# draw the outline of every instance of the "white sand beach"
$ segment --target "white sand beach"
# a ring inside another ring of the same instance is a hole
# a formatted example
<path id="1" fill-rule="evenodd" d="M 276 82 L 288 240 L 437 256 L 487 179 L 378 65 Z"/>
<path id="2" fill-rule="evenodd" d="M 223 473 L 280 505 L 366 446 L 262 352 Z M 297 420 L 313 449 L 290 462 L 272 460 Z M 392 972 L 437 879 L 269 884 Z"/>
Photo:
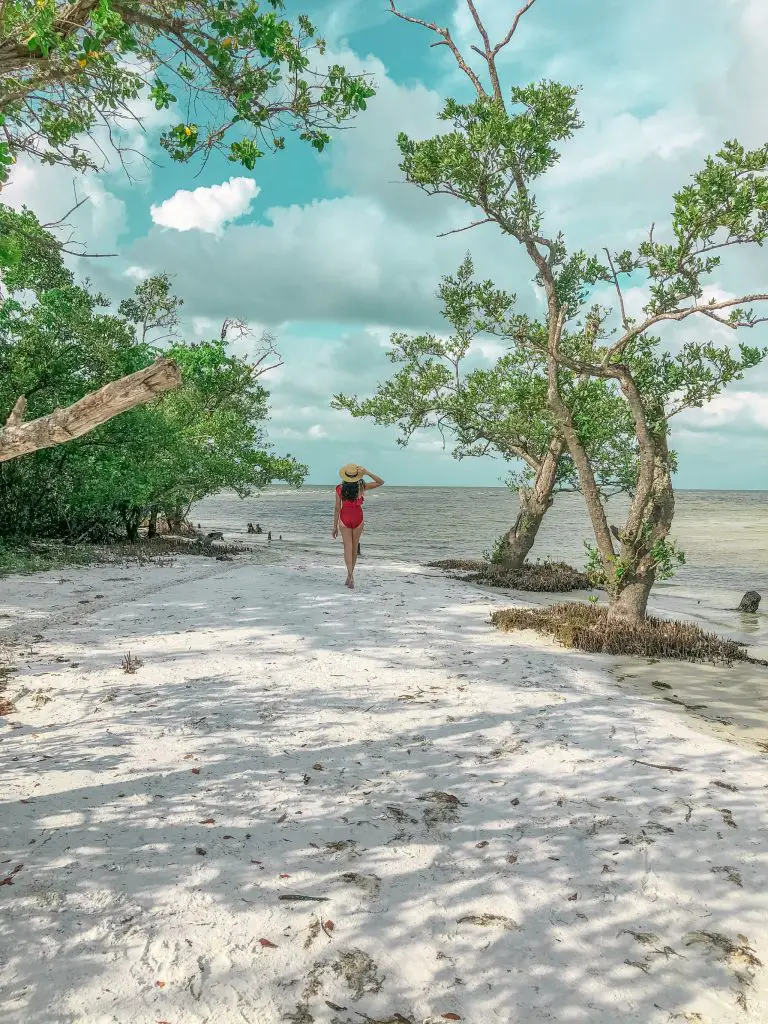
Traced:
<path id="1" fill-rule="evenodd" d="M 341 566 L 287 554 L 282 561 L 179 559 L 167 566 L 75 569 L 3 580 L 0 627 L 15 668 L 5 692 L 17 709 L 0 722 L 0 1018 L 4 1024 L 323 1024 L 468 1022 L 630 1024 L 766 1022 L 768 1015 L 768 779 L 765 754 L 708 732 L 638 681 L 616 684 L 617 668 L 606 660 L 561 650 L 528 634 L 500 634 L 487 624 L 490 610 L 512 604 L 508 595 L 485 593 L 411 564 L 360 564 L 356 592 L 345 591 Z M 120 668 L 128 652 L 143 663 L 132 675 Z"/>

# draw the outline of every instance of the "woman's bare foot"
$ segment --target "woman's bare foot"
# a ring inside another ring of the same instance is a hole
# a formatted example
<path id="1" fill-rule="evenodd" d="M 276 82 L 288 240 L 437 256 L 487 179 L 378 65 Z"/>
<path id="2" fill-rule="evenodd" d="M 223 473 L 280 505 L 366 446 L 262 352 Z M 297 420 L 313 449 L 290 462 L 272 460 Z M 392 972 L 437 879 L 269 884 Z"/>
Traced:
<path id="1" fill-rule="evenodd" d="M 352 585 L 351 584 L 350 577 L 348 576 L 345 581 L 344 586 L 348 588 Z"/>
<path id="2" fill-rule="evenodd" d="M 351 576 L 348 583 L 348 585 L 349 589 L 354 590 L 355 588 L 354 580 Z"/>

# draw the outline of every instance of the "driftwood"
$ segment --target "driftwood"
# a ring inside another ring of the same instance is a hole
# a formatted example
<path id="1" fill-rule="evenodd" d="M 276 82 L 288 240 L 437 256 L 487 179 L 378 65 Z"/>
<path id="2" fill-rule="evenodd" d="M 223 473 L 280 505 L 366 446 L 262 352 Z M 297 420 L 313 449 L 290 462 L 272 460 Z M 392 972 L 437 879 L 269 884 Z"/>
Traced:
<path id="1" fill-rule="evenodd" d="M 160 357 L 153 365 L 108 384 L 68 407 L 56 410 L 50 414 L 25 423 L 23 419 L 26 408 L 26 399 L 22 396 L 17 400 L 4 428 L 0 430 L 0 462 L 5 462 L 36 451 L 68 442 L 87 433 L 118 415 L 135 407 L 149 402 L 162 393 L 176 389 L 181 384 L 181 373 L 175 361 Z"/>

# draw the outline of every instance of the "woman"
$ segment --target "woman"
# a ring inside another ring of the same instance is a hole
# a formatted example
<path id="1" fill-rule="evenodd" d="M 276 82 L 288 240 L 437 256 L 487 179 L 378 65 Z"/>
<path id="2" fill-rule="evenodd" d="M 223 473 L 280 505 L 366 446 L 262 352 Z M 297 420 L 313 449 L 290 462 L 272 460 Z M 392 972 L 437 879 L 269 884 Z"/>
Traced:
<path id="1" fill-rule="evenodd" d="M 336 487 L 336 497 L 332 538 L 337 539 L 340 524 L 344 546 L 344 556 L 347 572 L 346 587 L 354 589 L 354 571 L 359 550 L 359 542 L 364 526 L 363 508 L 364 492 L 382 486 L 384 482 L 381 478 L 361 467 L 354 464 L 348 464 L 339 471 L 342 483 Z M 366 476 L 370 478 L 369 482 L 364 481 Z"/>

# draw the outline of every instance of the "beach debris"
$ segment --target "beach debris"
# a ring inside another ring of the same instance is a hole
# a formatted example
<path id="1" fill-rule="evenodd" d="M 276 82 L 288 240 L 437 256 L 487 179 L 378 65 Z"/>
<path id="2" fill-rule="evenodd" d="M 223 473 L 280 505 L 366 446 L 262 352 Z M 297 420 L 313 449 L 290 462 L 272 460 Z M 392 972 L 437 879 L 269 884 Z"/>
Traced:
<path id="1" fill-rule="evenodd" d="M 0 879 L 0 886 L 10 885 L 14 884 L 13 880 L 16 875 L 23 869 L 24 865 L 19 863 L 12 871 L 9 875 L 2 879 Z"/>
<path id="2" fill-rule="evenodd" d="M 279 894 L 278 900 L 286 902 L 326 902 L 330 899 L 327 897 L 319 897 L 300 894 Z"/>
<path id="3" fill-rule="evenodd" d="M 372 895 L 378 894 L 381 884 L 381 880 L 376 874 L 370 874 L 366 875 L 355 872 L 346 872 L 340 876 L 340 880 L 346 884 L 350 885 L 354 885 Z"/>
<path id="4" fill-rule="evenodd" d="M 322 927 L 324 931 L 328 934 L 335 929 L 335 925 L 333 921 L 329 919 L 321 922 Z"/>
<path id="5" fill-rule="evenodd" d="M 196 854 L 200 856 L 205 856 L 207 855 L 207 851 L 204 847 L 200 846 L 197 846 L 195 850 Z"/>
<path id="6" fill-rule="evenodd" d="M 727 808 L 720 808 L 720 812 L 723 818 L 724 823 L 733 828 L 737 828 L 737 824 L 733 818 L 732 812 Z"/>
<path id="7" fill-rule="evenodd" d="M 631 763 L 639 765 L 678 773 L 686 770 L 684 768 L 677 766 L 672 766 L 647 762 L 635 759 L 632 759 Z"/>
<path id="8" fill-rule="evenodd" d="M 191 771 L 192 775 L 193 774 L 199 775 L 201 770 L 198 768 L 192 768 Z"/>
<path id="9" fill-rule="evenodd" d="M 211 540 L 218 540 L 223 541 L 224 537 L 222 532 L 218 531 L 213 531 L 206 534 L 206 539 Z"/>
<path id="10" fill-rule="evenodd" d="M 319 920 L 313 919 L 309 924 L 307 937 L 304 943 L 304 948 L 307 949 L 311 946 L 314 940 L 319 936 L 321 929 L 321 924 Z"/>
<path id="11" fill-rule="evenodd" d="M 656 680 L 651 681 L 651 685 L 656 688 L 661 689 L 671 690 L 672 688 L 671 684 L 662 681 Z"/>
<path id="12" fill-rule="evenodd" d="M 486 847 L 489 845 L 489 841 L 485 840 L 484 840 L 475 844 L 475 845 L 477 849 L 481 849 Z"/>
<path id="13" fill-rule="evenodd" d="M 163 989 L 166 985 L 166 982 L 161 980 L 157 980 L 155 983 L 155 987 Z"/>
<path id="14" fill-rule="evenodd" d="M 210 817 L 200 821 L 199 824 L 204 825 L 211 825 L 215 824 L 215 819 L 211 817 Z"/>
<path id="15" fill-rule="evenodd" d="M 740 872 L 735 868 L 728 866 L 713 866 L 710 871 L 715 874 L 723 874 L 734 884 L 743 889 L 743 881 Z"/>
<path id="16" fill-rule="evenodd" d="M 417 824 L 417 820 L 409 815 L 403 809 L 396 805 L 387 805 L 385 809 L 387 817 L 393 818 L 400 824 L 407 822 L 413 824 Z"/>
<path id="17" fill-rule="evenodd" d="M 356 841 L 352 839 L 332 841 L 325 844 L 325 849 L 335 852 L 342 852 L 346 850 L 353 849 L 356 845 Z"/>
<path id="18" fill-rule="evenodd" d="M 438 791 L 430 791 L 416 798 L 421 802 L 428 802 L 434 805 L 423 812 L 424 819 L 427 824 L 434 824 L 440 821 L 447 821 L 454 820 L 458 812 L 458 807 L 466 807 L 467 803 L 460 801 L 454 794 Z"/>
<path id="19" fill-rule="evenodd" d="M 733 792 L 738 792 L 738 787 L 735 785 L 723 782 L 719 780 L 712 780 L 710 784 L 716 786 L 719 788 L 727 790 Z"/>
<path id="20" fill-rule="evenodd" d="M 259 938 L 259 944 L 264 948 L 278 948 L 277 945 L 270 940 L 265 938 Z"/>
<path id="21" fill-rule="evenodd" d="M 636 941 L 644 945 L 649 945 L 654 946 L 658 944 L 660 940 L 656 934 L 647 932 L 639 932 L 629 929 L 623 929 L 618 934 L 619 936 L 627 934 L 631 936 Z"/>
<path id="22" fill-rule="evenodd" d="M 446 1020 L 455 1021 L 459 1021 L 463 1019 L 457 1014 L 452 1012 L 449 1012 L 441 1014 L 441 1018 Z"/>
<path id="23" fill-rule="evenodd" d="M 721 933 L 702 931 L 694 931 L 684 936 L 685 946 L 703 946 L 705 952 L 714 955 L 716 959 L 725 961 L 733 968 L 749 968 L 760 967 L 762 963 L 756 955 L 746 936 L 738 934 L 736 943 Z"/>
<path id="24" fill-rule="evenodd" d="M 518 861 L 518 856 L 514 854 L 510 854 L 507 858 L 507 863 L 511 864 L 512 865 L 516 864 Z"/>
<path id="25" fill-rule="evenodd" d="M 352 1001 L 358 1001 L 367 993 L 375 994 L 379 992 L 383 984 L 384 978 L 378 975 L 378 967 L 368 953 L 356 948 L 349 951 L 342 952 L 336 960 L 330 964 L 333 973 L 338 977 L 342 977 L 352 993 Z"/>
<path id="26" fill-rule="evenodd" d="M 578 894 L 579 893 L 575 892 L 573 893 L 567 897 L 567 900 L 572 902 L 578 900 Z"/>
<path id="27" fill-rule="evenodd" d="M 134 674 L 137 670 L 143 666 L 143 662 L 141 659 L 133 657 L 130 651 L 123 659 L 121 665 L 123 671 L 128 674 Z"/>
<path id="28" fill-rule="evenodd" d="M 633 961 L 625 958 L 624 963 L 626 965 L 631 966 L 641 970 L 648 975 L 649 972 L 649 964 L 639 961 Z"/>
<path id="29" fill-rule="evenodd" d="M 761 600 L 761 596 L 758 592 L 753 590 L 745 593 L 738 608 L 739 612 L 753 613 L 757 613 Z"/>
<path id="30" fill-rule="evenodd" d="M 507 931 L 516 931 L 520 930 L 520 925 L 510 918 L 506 916 L 487 913 L 482 914 L 472 914 L 464 916 L 458 919 L 457 923 L 468 923 L 482 927 L 501 927 Z"/>

